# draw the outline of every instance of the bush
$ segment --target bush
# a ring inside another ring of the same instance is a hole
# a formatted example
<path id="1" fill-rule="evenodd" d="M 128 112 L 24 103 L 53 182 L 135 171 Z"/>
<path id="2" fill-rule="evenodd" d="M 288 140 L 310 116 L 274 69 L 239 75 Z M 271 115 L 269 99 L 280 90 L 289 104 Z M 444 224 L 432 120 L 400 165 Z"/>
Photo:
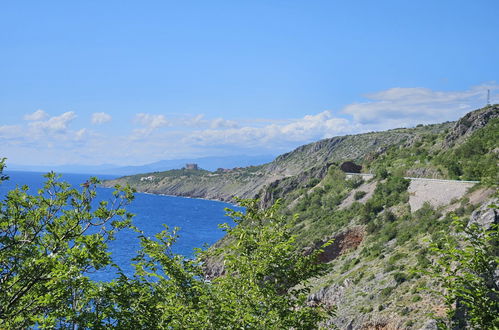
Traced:
<path id="1" fill-rule="evenodd" d="M 356 193 L 355 191 L 354 198 L 355 200 L 359 200 L 363 198 L 367 193 L 368 192 L 362 191 L 357 191 Z"/>
<path id="2" fill-rule="evenodd" d="M 393 287 L 386 287 L 381 290 L 380 294 L 382 298 L 386 298 L 391 295 L 391 294 L 395 288 Z"/>
<path id="3" fill-rule="evenodd" d="M 435 263 L 428 268 L 419 270 L 423 273 L 429 275 L 441 285 L 443 289 L 441 293 L 448 308 L 448 315 L 447 326 L 460 328 L 495 329 L 499 327 L 499 301 L 496 297 L 499 293 L 499 288 L 494 280 L 499 262 L 498 249 L 499 226 L 493 223 L 489 228 L 483 227 L 475 223 L 468 225 L 466 221 L 457 220 L 453 223 L 456 233 L 443 233 L 441 240 L 431 244 L 431 250 L 436 257 Z"/>
<path id="4" fill-rule="evenodd" d="M 406 281 L 407 281 L 408 278 L 406 274 L 401 272 L 398 272 L 394 274 L 394 278 L 397 283 L 400 284 Z"/>
<path id="5" fill-rule="evenodd" d="M 358 188 L 364 181 L 362 177 L 360 176 L 354 176 L 349 179 L 346 180 L 346 187 L 353 189 Z"/>

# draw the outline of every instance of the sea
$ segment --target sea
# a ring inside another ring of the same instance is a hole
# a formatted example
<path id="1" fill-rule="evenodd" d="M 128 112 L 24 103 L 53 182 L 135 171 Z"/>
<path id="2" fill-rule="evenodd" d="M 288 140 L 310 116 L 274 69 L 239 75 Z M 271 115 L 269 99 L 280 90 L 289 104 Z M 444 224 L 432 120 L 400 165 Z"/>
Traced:
<path id="1" fill-rule="evenodd" d="M 174 253 L 182 255 L 186 258 L 194 257 L 194 249 L 213 244 L 218 240 L 223 237 L 224 233 L 217 225 L 224 223 L 233 224 L 232 220 L 226 216 L 226 208 L 241 210 L 241 208 L 231 204 L 217 201 L 142 193 L 136 193 L 133 202 L 125 208 L 135 215 L 132 223 L 147 235 L 151 237 L 163 230 L 165 225 L 171 228 L 179 227 L 179 238 L 172 249 Z M 116 239 L 108 244 L 113 260 L 128 276 L 133 274 L 132 258 L 136 255 L 140 245 L 137 233 L 129 229 L 123 229 L 116 235 Z M 19 186 L 26 185 L 30 187 L 28 193 L 37 194 L 38 189 L 42 188 L 45 179 L 43 173 L 14 171 L 7 171 L 3 173 L 9 176 L 9 180 L 0 184 L 0 198 L 4 199 L 7 192 Z M 95 281 L 110 281 L 118 276 L 115 268 L 109 267 L 88 275 Z M 93 175 L 83 174 L 62 174 L 61 180 L 69 183 L 75 187 L 81 189 L 80 185 L 88 180 Z M 97 200 L 112 200 L 113 188 L 97 187 Z M 102 180 L 115 178 L 115 176 L 105 175 L 94 175 Z"/>

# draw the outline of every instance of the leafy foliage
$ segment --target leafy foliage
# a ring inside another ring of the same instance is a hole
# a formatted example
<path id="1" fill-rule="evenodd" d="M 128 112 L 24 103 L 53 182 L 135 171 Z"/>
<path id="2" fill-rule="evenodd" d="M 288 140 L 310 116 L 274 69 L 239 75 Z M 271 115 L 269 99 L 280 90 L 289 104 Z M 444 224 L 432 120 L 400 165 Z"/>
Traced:
<path id="1" fill-rule="evenodd" d="M 246 213 L 228 210 L 229 214 L 238 225 L 233 228 L 223 225 L 229 237 L 227 245 L 217 249 L 201 252 L 202 258 L 223 254 L 224 258 L 225 274 L 208 282 L 203 277 L 202 266 L 197 260 L 188 260 L 172 253 L 171 248 L 177 237 L 176 231 L 169 232 L 167 228 L 153 238 L 141 237 L 142 249 L 136 259 L 136 271 L 133 278 L 122 277 L 107 287 L 107 295 L 111 300 L 107 314 L 112 315 L 112 325 L 121 328 L 162 328 L 166 327 L 181 328 L 207 328 L 211 329 L 244 328 L 260 329 L 271 328 L 315 328 L 323 320 L 334 313 L 334 309 L 306 305 L 309 288 L 306 281 L 311 277 L 320 275 L 324 267 L 315 261 L 320 250 L 308 256 L 297 254 L 294 247 L 294 239 L 284 218 L 277 213 L 277 205 L 267 210 L 258 210 L 256 200 L 241 200 L 241 204 L 247 208 Z"/>
<path id="2" fill-rule="evenodd" d="M 106 243 L 114 238 L 116 231 L 129 225 L 131 216 L 123 207 L 134 198 L 129 188 L 115 190 L 115 199 L 108 209 L 108 202 L 103 201 L 96 207 L 91 206 L 96 196 L 95 185 L 99 182 L 94 178 L 85 184 L 82 190 L 70 188 L 69 184 L 58 181 L 55 173 L 49 173 L 44 187 L 38 191 L 37 195 L 29 195 L 27 185 L 9 192 L 4 201 L 0 202 L 0 292 L 0 325 L 12 328 L 26 327 L 37 323 L 41 326 L 53 326 L 60 315 L 64 315 L 64 319 L 72 322 L 78 319 L 85 311 L 85 291 L 94 289 L 95 284 L 90 282 L 86 274 L 111 264 L 111 260 Z"/>
<path id="3" fill-rule="evenodd" d="M 82 189 L 71 188 L 68 183 L 60 182 L 54 173 L 49 173 L 44 187 L 35 195 L 28 195 L 28 187 L 21 187 L 9 192 L 5 200 L 0 203 L 0 311 L 0 328 L 22 328 L 34 326 L 41 328 L 176 328 L 316 328 L 321 321 L 334 314 L 334 309 L 306 304 L 309 291 L 308 278 L 322 274 L 325 266 L 316 262 L 320 249 L 307 256 L 296 253 L 295 238 L 291 233 L 287 219 L 278 212 L 278 204 L 267 210 L 259 210 L 255 200 L 242 200 L 241 204 L 247 208 L 246 213 L 227 210 L 237 224 L 234 228 L 223 226 L 229 238 L 227 247 L 200 252 L 199 259 L 189 260 L 172 252 L 171 248 L 178 236 L 176 230 L 165 230 L 150 238 L 131 225 L 131 215 L 122 208 L 134 198 L 131 188 L 118 188 L 114 193 L 115 199 L 110 205 L 103 201 L 95 207 L 97 179 L 92 179 L 84 184 Z M 113 264 L 106 243 L 114 238 L 116 231 L 125 227 L 133 228 L 139 233 L 142 247 L 134 259 L 135 273 L 129 277 L 118 269 L 119 277 L 108 283 L 94 282 L 88 276 L 91 271 Z M 223 254 L 226 274 L 210 281 L 204 279 L 201 259 Z"/>
<path id="4" fill-rule="evenodd" d="M 354 198 L 356 200 L 358 200 L 363 198 L 367 193 L 364 191 L 357 191 L 356 193 L 355 191 Z"/>
<path id="5" fill-rule="evenodd" d="M 494 329 L 499 327 L 499 289 L 494 279 L 499 262 L 499 252 L 498 248 L 499 228 L 498 224 L 492 224 L 490 228 L 485 228 L 475 223 L 469 224 L 461 220 L 455 220 L 454 225 L 458 235 L 445 235 L 443 239 L 432 244 L 431 250 L 438 257 L 428 273 L 443 286 L 444 291 L 439 293 L 445 298 L 448 309 L 449 322 L 454 326 L 462 328 L 468 326 L 478 329 Z"/>

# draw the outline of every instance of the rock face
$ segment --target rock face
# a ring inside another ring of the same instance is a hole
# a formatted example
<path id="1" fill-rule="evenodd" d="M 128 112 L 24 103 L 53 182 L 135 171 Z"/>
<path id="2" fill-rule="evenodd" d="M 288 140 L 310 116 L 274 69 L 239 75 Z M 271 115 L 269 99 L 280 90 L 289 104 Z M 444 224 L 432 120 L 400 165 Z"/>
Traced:
<path id="1" fill-rule="evenodd" d="M 415 168 L 409 169 L 405 174 L 409 177 L 424 178 L 441 179 L 443 178 L 442 173 L 438 172 L 439 171 L 434 168 L 430 167 L 417 167 L 419 168 Z"/>
<path id="2" fill-rule="evenodd" d="M 255 196 L 260 199 L 260 205 L 263 207 L 270 207 L 277 199 L 282 198 L 288 193 L 298 188 L 305 186 L 314 179 L 319 180 L 323 179 L 326 175 L 330 166 L 333 164 L 329 163 L 325 164 L 325 165 L 314 167 L 297 175 L 276 180 L 272 182 L 268 185 L 263 187 L 260 193 Z"/>
<path id="3" fill-rule="evenodd" d="M 499 117 L 499 105 L 495 104 L 469 113 L 467 114 L 457 121 L 446 137 L 444 145 L 448 148 L 458 143 L 470 135 L 477 130 L 485 126 L 491 119 Z"/>
<path id="4" fill-rule="evenodd" d="M 490 206 L 499 204 L 499 198 L 494 198 L 483 204 L 480 208 L 479 208 L 472 213 L 470 219 L 470 224 L 475 223 L 486 228 L 490 227 L 493 224 L 499 224 L 499 209 L 495 207 Z"/>

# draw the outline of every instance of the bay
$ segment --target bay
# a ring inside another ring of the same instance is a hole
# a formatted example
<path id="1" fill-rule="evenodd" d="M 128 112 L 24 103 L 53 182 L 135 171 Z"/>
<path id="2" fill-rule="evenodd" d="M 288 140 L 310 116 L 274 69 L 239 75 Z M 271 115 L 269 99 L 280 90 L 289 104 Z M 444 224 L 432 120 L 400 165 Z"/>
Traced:
<path id="1" fill-rule="evenodd" d="M 169 196 L 156 195 L 143 193 L 136 193 L 134 201 L 127 207 L 128 211 L 134 214 L 133 224 L 144 232 L 146 236 L 153 236 L 164 229 L 163 224 L 171 227 L 180 227 L 179 233 L 180 237 L 173 247 L 173 251 L 188 258 L 193 256 L 193 249 L 202 247 L 206 244 L 211 245 L 224 236 L 224 232 L 217 225 L 226 222 L 232 224 L 231 219 L 225 216 L 225 208 L 242 209 L 228 203 L 208 200 Z M 134 272 L 130 262 L 140 247 L 138 233 L 125 228 L 116 235 L 116 240 L 109 243 L 109 250 L 112 254 L 113 261 L 129 276 Z M 14 171 L 5 171 L 10 179 L 0 184 L 0 195 L 3 199 L 6 193 L 17 186 L 28 185 L 30 194 L 37 194 L 37 190 L 41 188 L 45 179 L 42 173 Z M 61 180 L 69 183 L 75 187 L 79 187 L 92 175 L 82 174 L 62 174 Z M 116 271 L 112 268 L 108 268 L 89 275 L 92 279 L 102 281 L 109 281 L 116 277 Z M 114 189 L 97 187 L 97 200 L 112 200 L 112 193 Z M 102 180 L 114 178 L 114 176 L 104 175 L 99 175 L 98 178 Z"/>

